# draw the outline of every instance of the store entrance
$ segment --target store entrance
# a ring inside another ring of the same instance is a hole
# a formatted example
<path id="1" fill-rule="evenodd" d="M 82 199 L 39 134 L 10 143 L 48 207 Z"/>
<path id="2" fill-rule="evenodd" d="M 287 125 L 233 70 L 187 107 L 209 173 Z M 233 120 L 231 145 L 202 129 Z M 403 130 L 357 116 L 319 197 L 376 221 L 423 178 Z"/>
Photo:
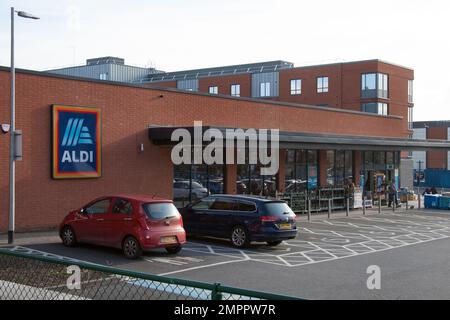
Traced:
<path id="1" fill-rule="evenodd" d="M 387 171 L 373 170 L 367 170 L 366 169 L 365 174 L 366 179 L 364 188 L 365 194 L 366 195 L 368 199 L 373 199 L 373 197 L 377 195 L 378 190 L 377 186 L 378 180 L 377 178 L 381 176 L 383 177 L 382 180 L 383 182 L 387 181 L 386 172 Z"/>

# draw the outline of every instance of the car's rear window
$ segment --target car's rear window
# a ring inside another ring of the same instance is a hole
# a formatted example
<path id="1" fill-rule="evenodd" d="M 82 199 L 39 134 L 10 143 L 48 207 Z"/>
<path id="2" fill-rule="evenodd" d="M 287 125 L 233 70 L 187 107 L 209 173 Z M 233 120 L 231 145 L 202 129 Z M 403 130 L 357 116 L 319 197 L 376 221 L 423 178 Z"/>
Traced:
<path id="1" fill-rule="evenodd" d="M 271 202 L 263 204 L 262 208 L 262 212 L 264 215 L 273 216 L 294 216 L 295 214 L 289 206 L 284 202 Z"/>
<path id="2" fill-rule="evenodd" d="M 162 219 L 178 217 L 179 213 L 176 207 L 171 203 L 150 203 L 146 204 L 143 204 L 143 208 L 147 216 L 151 219 Z"/>

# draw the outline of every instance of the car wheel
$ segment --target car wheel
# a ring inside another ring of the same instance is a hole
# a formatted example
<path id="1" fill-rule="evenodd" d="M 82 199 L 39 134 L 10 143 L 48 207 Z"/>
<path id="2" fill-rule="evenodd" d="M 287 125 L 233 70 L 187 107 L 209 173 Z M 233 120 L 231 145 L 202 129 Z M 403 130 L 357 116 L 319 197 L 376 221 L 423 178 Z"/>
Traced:
<path id="1" fill-rule="evenodd" d="M 72 227 L 68 226 L 65 226 L 62 231 L 61 234 L 62 241 L 64 245 L 68 247 L 72 247 L 76 245 L 77 243 L 75 233 Z"/>
<path id="2" fill-rule="evenodd" d="M 230 238 L 232 245 L 239 248 L 243 248 L 249 245 L 250 241 L 248 233 L 246 229 L 242 226 L 237 226 L 232 229 Z"/>
<path id="3" fill-rule="evenodd" d="M 126 238 L 123 242 L 122 248 L 124 256 L 129 259 L 135 259 L 139 258 L 142 254 L 142 250 L 140 245 L 137 239 L 131 236 Z"/>
<path id="4" fill-rule="evenodd" d="M 282 241 L 267 241 L 268 246 L 276 246 L 282 243 Z"/>
<path id="5" fill-rule="evenodd" d="M 169 254 L 176 254 L 180 252 L 182 248 L 182 246 L 180 245 L 172 247 L 167 247 L 166 250 Z"/>

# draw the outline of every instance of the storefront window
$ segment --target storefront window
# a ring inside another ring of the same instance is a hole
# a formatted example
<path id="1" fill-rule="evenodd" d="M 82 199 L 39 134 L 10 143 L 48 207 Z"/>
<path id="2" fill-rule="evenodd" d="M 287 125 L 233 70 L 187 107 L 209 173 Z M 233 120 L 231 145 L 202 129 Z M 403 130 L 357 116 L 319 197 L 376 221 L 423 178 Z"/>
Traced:
<path id="1" fill-rule="evenodd" d="M 308 190 L 316 189 L 318 185 L 318 151 L 314 150 L 310 150 L 309 149 L 307 158 L 308 158 L 307 166 L 308 168 L 308 187 L 307 185 Z"/>
<path id="2" fill-rule="evenodd" d="M 386 163 L 385 152 L 374 152 L 374 169 L 377 170 L 383 171 L 386 170 Z"/>
<path id="3" fill-rule="evenodd" d="M 386 155 L 386 163 L 389 165 L 393 165 L 394 163 L 394 153 L 392 152 L 387 152 Z"/>
<path id="4" fill-rule="evenodd" d="M 173 199 L 177 207 L 183 207 L 188 203 L 193 202 L 210 194 L 219 194 L 224 193 L 224 165 L 214 165 L 210 166 L 204 165 L 179 165 L 174 167 L 173 195 Z"/>
<path id="5" fill-rule="evenodd" d="M 334 152 L 334 180 L 331 175 L 333 170 L 327 170 L 327 179 L 328 185 L 332 185 L 337 187 L 341 187 L 345 185 L 349 179 L 353 179 L 353 152 L 351 151 L 338 150 Z M 328 161 L 331 161 L 333 157 L 331 154 L 334 151 L 327 151 L 327 165 L 328 165 Z M 335 182 L 332 184 L 330 184 L 331 180 Z M 328 156 L 329 152 L 331 156 Z M 326 168 L 331 168 L 330 166 Z"/>
<path id="6" fill-rule="evenodd" d="M 353 151 L 345 151 L 345 180 L 348 181 L 348 179 L 352 179 L 353 183 L 355 180 L 354 181 L 353 168 Z"/>
<path id="7" fill-rule="evenodd" d="M 285 175 L 285 192 L 292 193 L 301 192 L 317 188 L 318 173 L 317 158 L 318 160 L 317 151 L 307 150 L 287 150 L 286 154 Z"/>
<path id="8" fill-rule="evenodd" d="M 333 150 L 329 150 L 327 151 L 326 152 L 326 161 L 325 166 L 326 170 L 327 182 L 327 186 L 334 186 L 335 168 L 335 153 Z"/>
<path id="9" fill-rule="evenodd" d="M 261 195 L 266 196 L 275 196 L 277 189 L 277 181 L 276 176 L 261 176 L 261 165 L 247 165 L 238 165 L 237 172 L 237 193 L 240 194 Z"/>
<path id="10" fill-rule="evenodd" d="M 336 157 L 335 164 L 335 182 L 336 186 L 343 186 L 345 181 L 344 179 L 345 177 L 345 151 L 338 150 L 335 154 L 335 159 Z"/>
<path id="11" fill-rule="evenodd" d="M 372 170 L 373 168 L 373 152 L 369 151 L 365 151 L 367 152 L 364 152 L 364 168 L 367 170 Z"/>

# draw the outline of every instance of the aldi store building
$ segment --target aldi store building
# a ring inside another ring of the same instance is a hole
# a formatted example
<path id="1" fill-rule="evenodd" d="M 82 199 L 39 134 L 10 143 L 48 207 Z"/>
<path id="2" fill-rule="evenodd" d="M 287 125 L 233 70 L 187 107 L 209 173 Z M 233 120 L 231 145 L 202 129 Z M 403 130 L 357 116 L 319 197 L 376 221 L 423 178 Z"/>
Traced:
<path id="1" fill-rule="evenodd" d="M 179 204 L 199 198 L 208 193 L 240 193 L 273 195 L 285 192 L 300 192 L 319 188 L 340 187 L 350 178 L 367 193 L 373 191 L 373 176 L 380 172 L 399 183 L 401 157 L 409 150 L 448 150 L 449 144 L 443 141 L 412 140 L 407 118 L 397 115 L 381 115 L 331 107 L 304 105 L 296 103 L 184 91 L 176 88 L 161 88 L 71 77 L 17 69 L 16 80 L 16 128 L 23 132 L 23 160 L 16 163 L 16 231 L 22 231 L 55 228 L 67 212 L 84 204 L 98 196 L 118 193 L 155 195 L 176 200 Z M 171 134 L 176 128 L 192 128 L 195 121 L 202 121 L 205 128 L 235 128 L 280 129 L 279 172 L 273 176 L 260 176 L 260 165 L 207 165 L 203 164 L 174 166 L 171 159 Z M 0 232 L 7 232 L 9 204 L 9 134 L 1 134 L 0 142 Z M 9 68 L 0 68 L 0 107 L 0 123 L 9 123 L 10 83 Z"/>

